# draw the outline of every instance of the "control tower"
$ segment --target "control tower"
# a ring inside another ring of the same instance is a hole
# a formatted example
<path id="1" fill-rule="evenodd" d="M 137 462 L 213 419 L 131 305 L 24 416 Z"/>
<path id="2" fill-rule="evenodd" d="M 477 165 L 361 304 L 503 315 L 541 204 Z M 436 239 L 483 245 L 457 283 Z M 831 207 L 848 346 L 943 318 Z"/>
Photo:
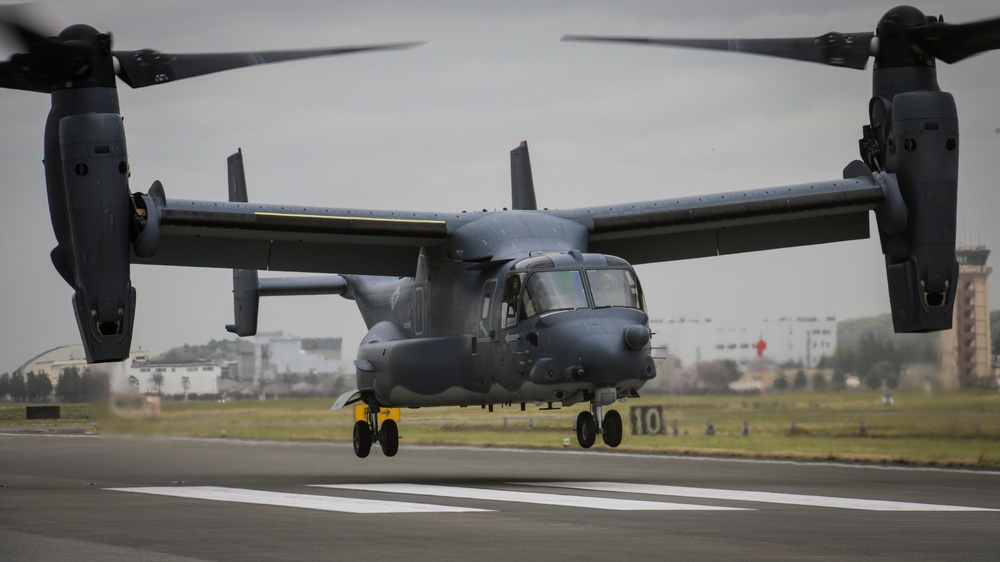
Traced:
<path id="1" fill-rule="evenodd" d="M 959 247 L 955 250 L 959 266 L 959 277 L 954 309 L 953 329 L 941 332 L 940 342 L 942 373 L 946 381 L 958 387 L 995 387 L 997 383 L 992 367 L 988 280 L 991 268 L 986 265 L 990 250 L 983 246 L 969 247 Z"/>

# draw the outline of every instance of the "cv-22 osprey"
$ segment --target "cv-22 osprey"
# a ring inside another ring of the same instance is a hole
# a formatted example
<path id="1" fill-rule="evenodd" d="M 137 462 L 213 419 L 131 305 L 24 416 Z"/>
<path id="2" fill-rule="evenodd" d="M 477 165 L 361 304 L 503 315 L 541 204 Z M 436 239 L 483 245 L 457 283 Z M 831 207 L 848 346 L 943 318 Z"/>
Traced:
<path id="1" fill-rule="evenodd" d="M 77 24 L 52 37 L 40 31 L 17 8 L 4 11 L 2 23 L 27 49 L 0 65 L 0 86 L 51 94 L 51 109 L 45 129 L 45 173 L 51 220 L 58 244 L 50 255 L 57 271 L 75 291 L 72 302 L 89 362 L 121 361 L 129 354 L 136 294 L 130 280 L 130 263 L 233 268 L 236 322 L 227 328 L 242 337 L 255 334 L 259 296 L 336 293 L 355 301 L 368 327 L 355 360 L 357 388 L 337 399 L 336 408 L 360 401 L 368 406 L 369 419 L 356 422 L 353 435 L 355 454 L 365 458 L 376 441 L 388 457 L 397 453 L 399 437 L 396 421 L 378 419 L 383 408 L 444 406 L 590 403 L 575 423 L 580 446 L 590 448 L 599 436 L 611 448 L 621 444 L 623 425 L 619 413 L 604 407 L 633 396 L 655 375 L 646 307 L 635 264 L 867 238 L 870 212 L 875 212 L 885 260 L 892 317 L 896 332 L 925 332 L 950 328 L 958 271 L 955 253 L 959 132 L 955 100 L 937 86 L 936 59 L 951 63 L 1000 45 L 1000 18 L 955 26 L 905 6 L 887 12 L 873 33 L 835 33 L 799 39 L 700 40 L 568 36 L 563 39 L 625 42 L 742 51 L 861 69 L 874 56 L 873 89 L 860 146 L 862 159 L 845 166 L 842 179 L 764 189 L 596 207 L 538 210 L 526 143 L 511 151 L 512 204 L 510 210 L 448 213 L 282 206 L 248 202 L 241 152 L 229 157 L 229 201 L 217 202 L 170 199 L 158 181 L 145 192 L 133 192 L 115 78 L 136 89 L 232 68 L 309 57 L 414 46 L 394 44 L 305 51 L 183 55 L 113 50 L 111 35 Z M 325 273 L 319 277 L 258 278 L 257 270 Z"/>

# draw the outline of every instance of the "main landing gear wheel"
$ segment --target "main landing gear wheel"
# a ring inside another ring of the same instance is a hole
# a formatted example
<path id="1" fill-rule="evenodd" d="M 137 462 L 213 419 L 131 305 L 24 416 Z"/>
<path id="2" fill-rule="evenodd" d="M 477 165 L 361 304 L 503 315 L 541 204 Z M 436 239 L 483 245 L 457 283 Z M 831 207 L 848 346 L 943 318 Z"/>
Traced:
<path id="1" fill-rule="evenodd" d="M 387 458 L 397 455 L 399 443 L 399 433 L 397 423 L 391 419 L 387 419 L 379 425 L 378 415 L 380 410 L 379 404 L 372 404 L 366 409 L 368 420 L 359 420 L 355 423 L 353 433 L 353 445 L 356 456 L 360 458 L 366 458 L 370 453 L 373 443 L 378 443 L 383 453 Z"/>
<path id="2" fill-rule="evenodd" d="M 391 419 L 387 419 L 382 423 L 380 431 L 380 438 L 379 440 L 383 454 L 387 457 L 391 457 L 397 454 L 399 442 L 398 426 L 395 421 Z"/>
<path id="3" fill-rule="evenodd" d="M 596 423 L 593 415 L 588 411 L 583 411 L 578 415 L 576 427 L 578 442 L 582 448 L 590 448 L 595 444 L 597 431 Z"/>
<path id="4" fill-rule="evenodd" d="M 604 415 L 603 424 L 602 439 L 607 446 L 614 448 L 621 444 L 623 433 L 623 427 L 621 417 L 618 411 L 614 410 L 610 410 Z"/>
<path id="5" fill-rule="evenodd" d="M 360 458 L 364 458 L 368 456 L 370 452 L 372 444 L 372 434 L 371 429 L 368 423 L 364 421 L 357 421 L 354 426 L 353 435 L 353 445 L 356 456 Z"/>

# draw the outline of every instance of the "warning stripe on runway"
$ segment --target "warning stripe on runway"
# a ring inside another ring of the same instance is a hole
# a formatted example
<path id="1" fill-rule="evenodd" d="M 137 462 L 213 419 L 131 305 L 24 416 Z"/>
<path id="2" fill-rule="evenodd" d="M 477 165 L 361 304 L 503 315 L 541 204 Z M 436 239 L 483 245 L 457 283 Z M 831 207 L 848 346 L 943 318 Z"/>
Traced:
<path id="1" fill-rule="evenodd" d="M 534 486 L 606 492 L 719 500 L 740 501 L 873 511 L 922 512 L 986 512 L 999 510 L 986 508 L 879 500 L 875 500 L 781 493 L 699 488 L 674 486 L 607 482 L 539 482 L 522 484 Z"/>
<path id="2" fill-rule="evenodd" d="M 215 501 L 298 508 L 359 514 L 478 512 L 491 511 L 483 509 L 416 503 L 323 496 L 208 486 L 192 486 L 188 487 L 155 487 L 107 488 L 116 491 Z"/>
<path id="3" fill-rule="evenodd" d="M 438 497 L 475 500 L 524 503 L 568 507 L 623 511 L 738 511 L 746 508 L 711 506 L 653 501 L 596 497 L 477 488 L 397 483 L 371 484 L 315 485 L 322 488 Z"/>

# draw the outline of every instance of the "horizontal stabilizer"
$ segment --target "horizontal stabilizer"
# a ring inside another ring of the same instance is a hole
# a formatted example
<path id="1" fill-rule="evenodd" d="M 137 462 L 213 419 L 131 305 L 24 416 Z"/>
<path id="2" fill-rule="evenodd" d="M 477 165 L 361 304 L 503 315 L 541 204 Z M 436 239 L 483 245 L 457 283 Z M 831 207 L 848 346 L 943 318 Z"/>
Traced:
<path id="1" fill-rule="evenodd" d="M 233 271 L 234 285 L 234 311 L 235 323 L 226 326 L 227 331 L 242 336 L 256 335 L 259 304 L 259 297 L 264 296 L 287 296 L 310 295 L 345 294 L 348 289 L 348 283 L 344 277 L 337 275 L 260 279 L 256 270 L 237 269 Z"/>
<path id="2" fill-rule="evenodd" d="M 286 296 L 309 295 L 343 294 L 347 291 L 348 285 L 346 279 L 339 275 L 325 275 L 321 276 L 279 278 L 267 278 L 259 280 L 259 292 L 261 296 Z"/>

